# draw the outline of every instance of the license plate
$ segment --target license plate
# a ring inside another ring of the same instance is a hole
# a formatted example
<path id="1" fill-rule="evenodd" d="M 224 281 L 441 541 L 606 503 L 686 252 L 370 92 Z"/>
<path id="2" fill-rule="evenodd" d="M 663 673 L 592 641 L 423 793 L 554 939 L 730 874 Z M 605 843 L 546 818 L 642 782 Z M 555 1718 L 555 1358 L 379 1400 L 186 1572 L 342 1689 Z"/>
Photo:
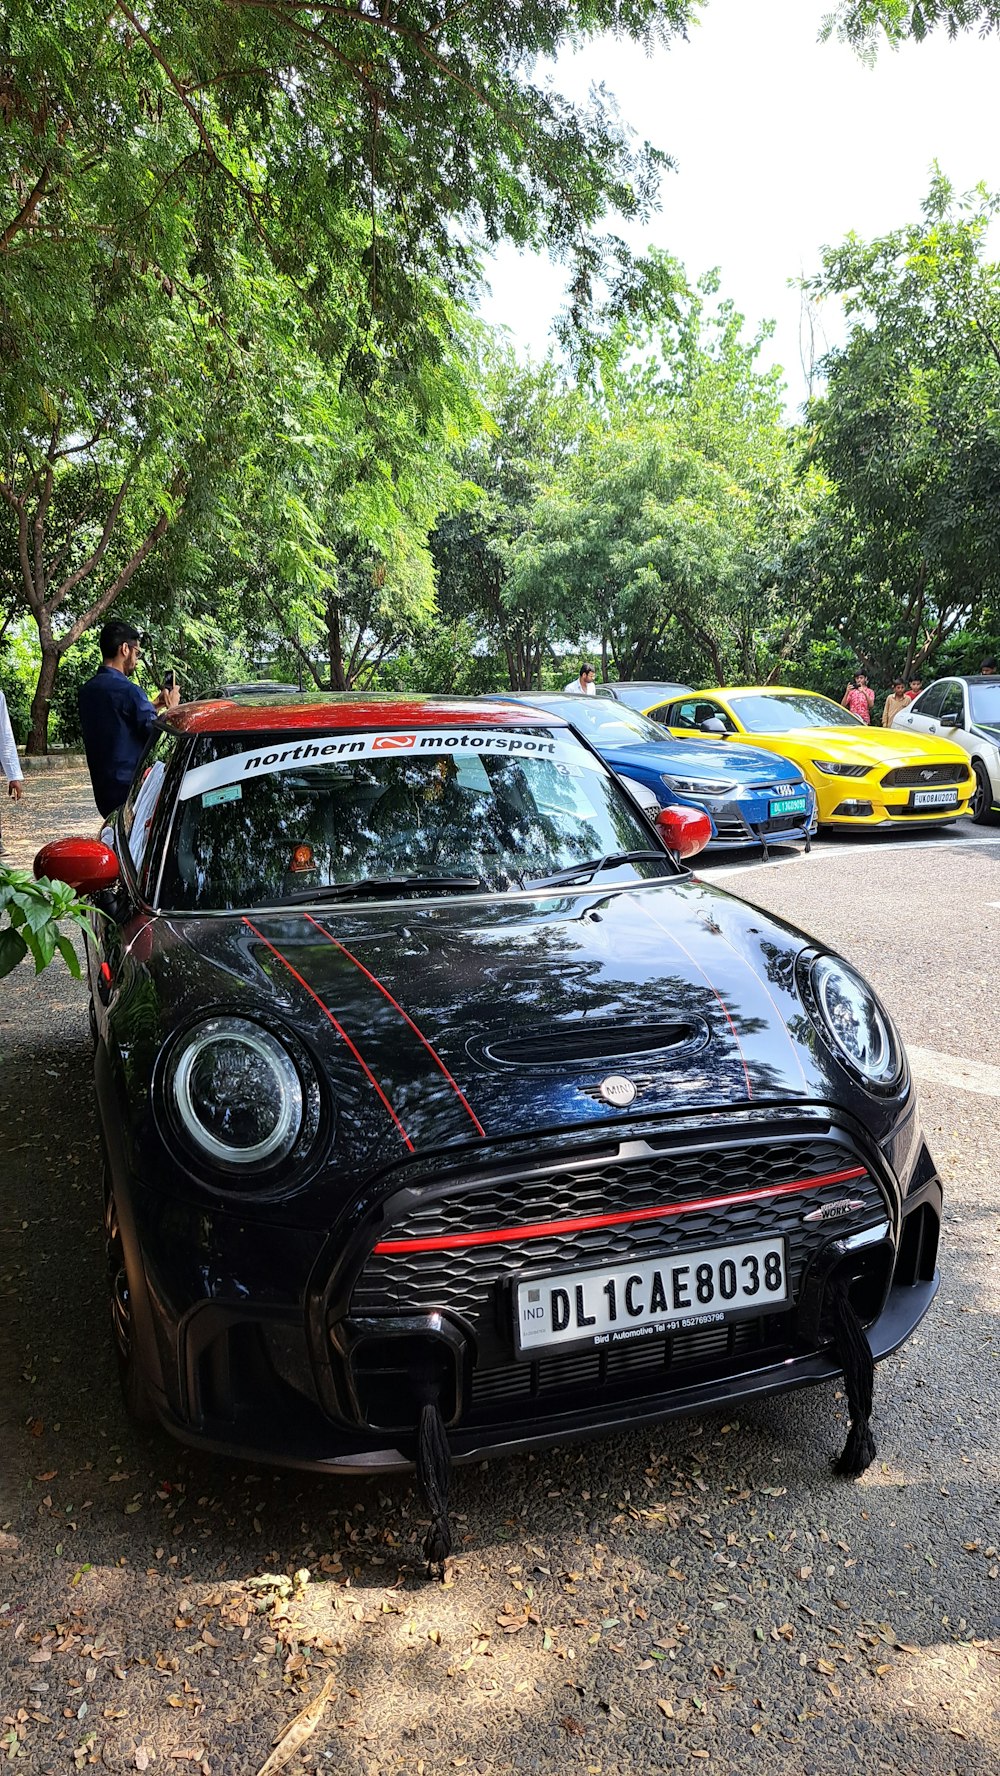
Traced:
<path id="1" fill-rule="evenodd" d="M 957 789 L 943 789 L 941 790 L 932 790 L 914 791 L 912 798 L 912 806 L 916 808 L 942 806 L 956 806 L 959 799 Z"/>
<path id="2" fill-rule="evenodd" d="M 614 1347 L 673 1332 L 721 1324 L 738 1315 L 763 1313 L 788 1299 L 784 1240 L 776 1238 L 650 1258 L 583 1271 L 573 1270 L 519 1280 L 516 1289 L 515 1320 L 518 1354 L 527 1358 L 541 1351 L 573 1346 Z"/>
<path id="3" fill-rule="evenodd" d="M 807 799 L 805 795 L 770 800 L 769 805 L 769 817 L 774 818 L 794 814 L 805 813 L 807 809 Z"/>

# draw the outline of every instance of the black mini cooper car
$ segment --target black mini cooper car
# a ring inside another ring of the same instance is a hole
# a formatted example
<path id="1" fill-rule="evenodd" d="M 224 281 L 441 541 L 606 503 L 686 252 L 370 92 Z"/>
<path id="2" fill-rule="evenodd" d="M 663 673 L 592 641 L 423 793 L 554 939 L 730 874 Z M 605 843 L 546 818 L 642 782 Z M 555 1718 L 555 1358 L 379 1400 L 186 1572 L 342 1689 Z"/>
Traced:
<path id="1" fill-rule="evenodd" d="M 189 704 L 164 717 L 123 807 L 98 840 L 62 840 L 40 852 L 35 871 L 73 881 L 99 905 L 89 962 L 114 1327 L 127 1403 L 187 1440 L 221 1451 L 338 1471 L 417 1466 L 432 1492 L 448 1462 L 603 1431 L 846 1374 L 854 1437 L 844 1467 L 857 1472 L 868 1461 L 871 1365 L 908 1337 L 934 1296 L 942 1188 L 921 1135 L 904 1053 L 889 1017 L 865 982 L 835 954 L 691 875 L 682 861 L 709 837 L 704 814 L 671 807 L 652 824 L 560 717 L 503 702 L 288 695 Z"/>

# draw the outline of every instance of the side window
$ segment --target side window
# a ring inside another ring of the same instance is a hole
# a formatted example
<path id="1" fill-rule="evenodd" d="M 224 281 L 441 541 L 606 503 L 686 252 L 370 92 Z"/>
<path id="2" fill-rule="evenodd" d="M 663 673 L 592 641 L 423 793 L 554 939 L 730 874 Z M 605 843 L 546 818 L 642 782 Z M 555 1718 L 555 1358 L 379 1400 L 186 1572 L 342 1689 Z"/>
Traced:
<path id="1" fill-rule="evenodd" d="M 964 687 L 958 680 L 944 681 L 944 693 L 939 717 L 947 726 L 960 727 L 966 726 Z"/>
<path id="2" fill-rule="evenodd" d="M 647 712 L 649 719 L 668 726 L 677 725 L 673 711 L 678 707 L 672 704 L 665 703 L 652 708 Z"/>
<path id="3" fill-rule="evenodd" d="M 158 731 L 131 785 L 119 822 L 119 828 L 123 835 L 137 876 L 141 883 L 147 855 L 150 834 L 159 803 L 167 767 L 176 752 L 177 740 L 173 734 Z"/>
<path id="4" fill-rule="evenodd" d="M 711 721 L 716 725 L 707 732 L 736 733 L 736 726 L 729 714 L 712 700 L 701 697 L 687 699 L 681 703 L 663 707 L 668 709 L 669 715 L 668 725 L 672 727 L 685 727 L 696 733 L 705 732 L 704 724 Z M 652 719 L 667 719 L 654 710 Z"/>
<path id="5" fill-rule="evenodd" d="M 683 702 L 660 706 L 660 708 L 651 712 L 652 719 L 665 721 L 669 726 L 697 730 L 696 712 L 698 705 L 697 700 L 689 699 Z"/>
<path id="6" fill-rule="evenodd" d="M 944 705 L 944 700 L 947 689 L 947 681 L 939 681 L 933 684 L 916 699 L 912 706 L 913 713 L 928 718 L 935 719 L 939 716 Z"/>

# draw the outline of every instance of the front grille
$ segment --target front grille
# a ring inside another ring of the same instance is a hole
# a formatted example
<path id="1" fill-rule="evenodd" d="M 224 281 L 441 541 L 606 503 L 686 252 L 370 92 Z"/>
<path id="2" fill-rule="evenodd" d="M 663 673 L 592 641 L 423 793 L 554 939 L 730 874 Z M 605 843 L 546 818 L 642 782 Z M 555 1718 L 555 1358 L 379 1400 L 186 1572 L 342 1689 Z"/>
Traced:
<path id="1" fill-rule="evenodd" d="M 612 1154 L 560 1164 L 477 1186 L 474 1177 L 460 1182 L 395 1216 L 382 1237 L 397 1240 L 464 1234 L 543 1221 L 636 1210 L 655 1204 L 759 1189 L 843 1168 L 857 1162 L 842 1148 L 823 1139 L 806 1139 L 764 1144 L 715 1145 L 662 1153 L 646 1148 L 635 1158 L 621 1158 L 617 1146 Z"/>
<path id="2" fill-rule="evenodd" d="M 512 1285 L 518 1275 L 593 1269 L 749 1239 L 785 1236 L 791 1301 L 796 1300 L 809 1259 L 830 1236 L 830 1225 L 803 1219 L 811 1211 L 849 1196 L 862 1203 L 845 1224 L 852 1232 L 885 1219 L 885 1201 L 870 1175 L 809 1188 L 805 1181 L 858 1166 L 857 1156 L 832 1140 L 818 1137 L 659 1151 L 642 1142 L 615 1152 L 477 1184 L 475 1178 L 424 1187 L 421 1200 L 397 1197 L 398 1213 L 391 1204 L 379 1240 L 388 1244 L 491 1233 L 502 1235 L 495 1243 L 370 1254 L 353 1289 L 351 1318 L 443 1311 L 464 1323 L 474 1339 L 473 1411 L 493 1417 L 555 1393 L 583 1407 L 599 1391 L 664 1392 L 671 1372 L 715 1365 L 746 1368 L 787 1342 L 790 1310 L 715 1327 L 693 1329 L 615 1349 L 542 1355 L 530 1362 L 518 1362 L 513 1354 Z M 604 1227 L 571 1226 L 524 1239 L 518 1229 L 686 1203 L 692 1208 L 666 1220 L 627 1221 Z M 761 1200 L 721 1203 L 716 1199 L 801 1182 L 803 1190 Z"/>
<path id="3" fill-rule="evenodd" d="M 743 1359 L 781 1348 L 781 1316 L 770 1317 L 680 1333 L 622 1349 L 551 1356 L 528 1363 L 513 1363 L 499 1369 L 474 1371 L 472 1389 L 473 1409 L 484 1411 L 501 1404 L 507 1407 L 527 1406 L 533 1401 L 578 1390 L 606 1395 L 620 1388 L 632 1393 L 662 1391 L 673 1374 L 695 1366 L 701 1368 L 739 1358 Z"/>
<path id="4" fill-rule="evenodd" d="M 795 829 L 800 830 L 807 824 L 808 814 L 804 812 L 799 814 L 785 815 L 760 823 L 754 830 L 770 835 L 781 832 Z"/>
<path id="5" fill-rule="evenodd" d="M 745 843 L 750 838 L 801 829 L 808 821 L 808 810 L 798 814 L 784 815 L 751 822 L 745 817 L 738 804 L 727 803 L 718 811 L 713 813 L 717 836 L 715 842 Z M 754 787 L 756 793 L 773 798 L 803 794 L 804 785 L 795 783 Z"/>
<path id="6" fill-rule="evenodd" d="M 718 842 L 728 841 L 743 842 L 750 836 L 750 829 L 742 816 L 730 803 L 720 810 L 712 814 Z"/>
<path id="7" fill-rule="evenodd" d="M 964 782 L 968 775 L 968 767 L 959 762 L 934 765 L 897 767 L 885 774 L 881 780 L 882 788 L 912 787 L 916 788 L 946 785 L 956 785 Z"/>

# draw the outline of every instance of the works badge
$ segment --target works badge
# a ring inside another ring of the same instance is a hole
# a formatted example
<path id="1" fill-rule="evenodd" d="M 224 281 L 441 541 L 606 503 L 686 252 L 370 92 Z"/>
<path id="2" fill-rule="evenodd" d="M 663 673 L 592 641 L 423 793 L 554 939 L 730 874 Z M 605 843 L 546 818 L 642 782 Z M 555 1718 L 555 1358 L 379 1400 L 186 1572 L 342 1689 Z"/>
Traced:
<path id="1" fill-rule="evenodd" d="M 827 1222 L 843 1218 L 851 1213 L 864 1207 L 863 1199 L 851 1198 L 844 1198 L 816 1209 L 802 1217 L 803 1221 L 807 1223 Z"/>

